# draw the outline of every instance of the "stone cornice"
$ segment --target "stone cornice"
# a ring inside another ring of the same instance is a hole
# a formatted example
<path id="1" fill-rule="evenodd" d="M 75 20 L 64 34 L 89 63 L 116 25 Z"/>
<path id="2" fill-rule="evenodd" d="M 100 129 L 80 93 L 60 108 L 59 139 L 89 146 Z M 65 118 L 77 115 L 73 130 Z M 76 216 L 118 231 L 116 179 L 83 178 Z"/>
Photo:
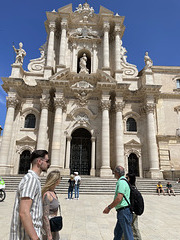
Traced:
<path id="1" fill-rule="evenodd" d="M 161 93 L 159 94 L 159 98 L 168 99 L 180 99 L 180 92 L 174 92 L 172 93 Z"/>
<path id="2" fill-rule="evenodd" d="M 171 74 L 169 73 L 174 74 L 180 74 L 180 66 L 152 66 L 151 68 L 154 74 L 155 73 L 163 73 L 167 74 L 167 73 Z"/>
<path id="3" fill-rule="evenodd" d="M 178 142 L 179 144 L 180 142 L 180 137 L 175 135 L 158 135 L 156 136 L 159 142 L 160 141 L 167 141 L 174 140 Z"/>

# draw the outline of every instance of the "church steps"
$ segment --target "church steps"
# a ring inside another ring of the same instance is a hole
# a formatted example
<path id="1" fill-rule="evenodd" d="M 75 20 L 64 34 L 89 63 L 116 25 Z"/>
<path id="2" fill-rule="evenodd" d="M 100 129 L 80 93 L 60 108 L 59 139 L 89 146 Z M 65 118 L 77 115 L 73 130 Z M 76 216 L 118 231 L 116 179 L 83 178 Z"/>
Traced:
<path id="1" fill-rule="evenodd" d="M 80 193 L 83 194 L 99 194 L 103 195 L 109 194 L 113 195 L 114 193 L 116 183 L 116 179 L 112 178 L 108 178 L 88 177 L 82 177 L 82 181 L 80 188 Z M 158 180 L 147 179 L 141 178 L 137 178 L 137 187 L 142 194 L 146 194 L 151 195 L 157 194 L 156 191 L 156 185 L 158 181 Z M 24 175 L 20 176 L 2 176 L 6 184 L 6 191 L 8 192 L 12 192 L 16 191 L 18 185 L 23 176 Z M 66 194 L 68 189 L 68 181 L 69 177 L 63 177 L 59 186 L 57 186 L 56 192 Z M 176 194 L 180 194 L 180 184 L 178 184 L 174 181 L 169 180 L 172 184 L 174 189 L 175 189 Z M 165 190 L 165 188 L 167 181 L 168 180 L 161 180 L 161 182 Z M 42 186 L 44 185 L 46 177 L 42 177 L 41 180 Z"/>

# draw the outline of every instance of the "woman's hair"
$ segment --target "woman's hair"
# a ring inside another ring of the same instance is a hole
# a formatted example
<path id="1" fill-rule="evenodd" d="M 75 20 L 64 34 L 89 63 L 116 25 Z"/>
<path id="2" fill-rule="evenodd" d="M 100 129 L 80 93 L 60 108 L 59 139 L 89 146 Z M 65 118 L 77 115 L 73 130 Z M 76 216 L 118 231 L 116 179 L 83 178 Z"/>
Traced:
<path id="1" fill-rule="evenodd" d="M 54 170 L 50 172 L 47 177 L 46 180 L 45 184 L 42 189 L 42 196 L 54 185 L 55 185 L 58 180 L 60 180 L 61 176 L 60 178 L 60 171 L 58 170 Z"/>

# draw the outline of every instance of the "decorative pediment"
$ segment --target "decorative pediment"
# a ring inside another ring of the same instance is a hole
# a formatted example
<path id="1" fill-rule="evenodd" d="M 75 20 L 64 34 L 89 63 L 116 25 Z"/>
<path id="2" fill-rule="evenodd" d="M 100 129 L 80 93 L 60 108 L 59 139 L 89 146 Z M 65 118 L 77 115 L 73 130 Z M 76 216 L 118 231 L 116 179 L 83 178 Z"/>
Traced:
<path id="1" fill-rule="evenodd" d="M 125 143 L 125 147 L 126 146 L 136 147 L 134 146 L 139 147 L 142 145 L 140 143 L 133 139 L 129 141 L 130 142 Z"/>
<path id="2" fill-rule="evenodd" d="M 17 144 L 22 144 L 27 145 L 27 144 L 31 145 L 36 143 L 36 141 L 30 137 L 28 136 L 26 136 L 16 141 Z"/>

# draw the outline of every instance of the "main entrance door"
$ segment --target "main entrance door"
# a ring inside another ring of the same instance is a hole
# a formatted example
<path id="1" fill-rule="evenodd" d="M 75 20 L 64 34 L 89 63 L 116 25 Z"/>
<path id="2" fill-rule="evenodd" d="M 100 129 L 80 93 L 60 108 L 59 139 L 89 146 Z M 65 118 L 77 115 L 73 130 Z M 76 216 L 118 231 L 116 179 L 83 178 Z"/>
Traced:
<path id="1" fill-rule="evenodd" d="M 91 134 L 86 129 L 80 128 L 79 128 L 72 133 L 71 148 L 70 167 L 71 173 L 73 173 L 77 171 L 80 175 L 90 175 L 91 163 Z"/>
<path id="2" fill-rule="evenodd" d="M 133 173 L 137 176 L 139 176 L 139 160 L 136 154 L 132 153 L 131 153 L 128 158 L 128 171 L 129 173 Z"/>

